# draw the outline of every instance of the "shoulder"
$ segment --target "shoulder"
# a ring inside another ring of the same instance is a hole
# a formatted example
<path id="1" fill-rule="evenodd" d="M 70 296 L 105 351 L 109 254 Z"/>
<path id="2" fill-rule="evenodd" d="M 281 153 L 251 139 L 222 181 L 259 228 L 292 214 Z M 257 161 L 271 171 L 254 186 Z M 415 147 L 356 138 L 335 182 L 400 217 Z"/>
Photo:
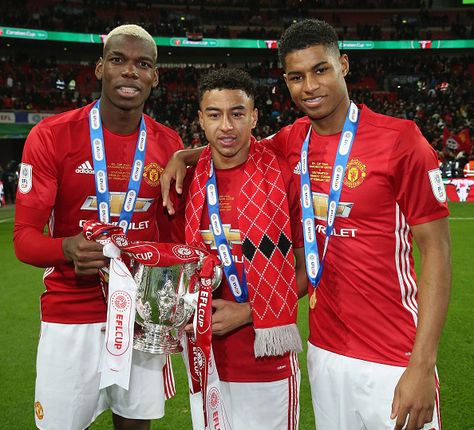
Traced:
<path id="1" fill-rule="evenodd" d="M 360 121 L 360 125 L 364 127 L 371 127 L 373 128 L 384 129 L 388 131 L 390 130 L 401 133 L 412 130 L 412 131 L 418 129 L 416 125 L 413 121 L 394 117 L 375 112 L 371 110 L 366 106 L 362 104 Z"/>
<path id="2" fill-rule="evenodd" d="M 160 139 L 165 139 L 168 143 L 172 142 L 176 144 L 176 145 L 180 147 L 182 146 L 182 142 L 181 138 L 178 133 L 174 130 L 156 121 L 147 115 L 145 115 L 146 124 L 148 129 L 155 135 Z"/>
<path id="3" fill-rule="evenodd" d="M 88 115 L 92 106 L 91 104 L 84 107 L 65 112 L 58 114 L 45 118 L 38 123 L 34 128 L 41 129 L 53 129 L 57 127 L 66 127 L 74 124 L 78 122 L 83 122 L 84 120 L 88 120 Z"/>

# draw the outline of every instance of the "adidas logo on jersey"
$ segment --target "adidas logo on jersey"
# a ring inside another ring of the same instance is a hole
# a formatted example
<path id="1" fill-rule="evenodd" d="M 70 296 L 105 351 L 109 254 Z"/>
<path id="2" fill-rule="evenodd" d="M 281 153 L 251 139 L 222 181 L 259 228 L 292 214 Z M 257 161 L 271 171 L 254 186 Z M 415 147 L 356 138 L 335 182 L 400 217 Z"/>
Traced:
<path id="1" fill-rule="evenodd" d="M 87 161 L 78 166 L 75 170 L 76 173 L 89 174 L 94 174 L 94 171 L 92 166 L 90 162 L 87 159 Z"/>
<path id="2" fill-rule="evenodd" d="M 298 162 L 293 171 L 294 174 L 301 175 L 301 161 L 298 161 Z"/>

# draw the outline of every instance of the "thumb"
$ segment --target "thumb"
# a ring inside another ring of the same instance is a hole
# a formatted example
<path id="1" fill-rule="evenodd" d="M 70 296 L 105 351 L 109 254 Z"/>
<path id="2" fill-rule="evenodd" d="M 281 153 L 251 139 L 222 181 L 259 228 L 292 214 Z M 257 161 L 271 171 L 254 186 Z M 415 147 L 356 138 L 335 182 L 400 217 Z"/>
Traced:
<path id="1" fill-rule="evenodd" d="M 398 414 L 399 410 L 399 395 L 397 389 L 394 394 L 394 397 L 392 403 L 392 408 L 390 418 L 392 420 L 396 418 Z"/>

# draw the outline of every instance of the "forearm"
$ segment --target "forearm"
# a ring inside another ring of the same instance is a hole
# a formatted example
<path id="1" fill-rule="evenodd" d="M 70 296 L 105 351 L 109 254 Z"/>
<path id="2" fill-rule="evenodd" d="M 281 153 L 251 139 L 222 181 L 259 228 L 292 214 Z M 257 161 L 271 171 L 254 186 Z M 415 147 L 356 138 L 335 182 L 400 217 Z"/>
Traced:
<path id="1" fill-rule="evenodd" d="M 419 244 L 421 261 L 418 298 L 418 323 L 415 341 L 410 361 L 410 365 L 431 367 L 435 365 L 440 337 L 445 321 L 449 302 L 451 281 L 450 248 L 449 234 L 438 234 L 435 243 L 426 243 L 422 240 Z"/>
<path id="2" fill-rule="evenodd" d="M 53 238 L 46 236 L 43 232 L 43 227 L 45 226 L 48 215 L 46 211 L 35 210 L 30 208 L 26 208 L 17 203 L 15 218 L 14 235 L 13 241 L 16 255 L 19 260 L 28 264 L 39 267 L 50 267 L 66 263 L 67 261 L 62 250 L 62 238 Z"/>
<path id="3" fill-rule="evenodd" d="M 204 149 L 204 147 L 197 147 L 199 148 L 190 149 L 186 149 L 180 150 L 175 152 L 173 156 L 174 158 L 178 158 L 184 162 L 187 166 L 195 166 L 197 163 Z"/>
<path id="4" fill-rule="evenodd" d="M 298 298 L 301 298 L 307 295 L 308 289 L 308 279 L 306 271 L 305 262 L 304 248 L 295 248 L 294 251 L 295 259 L 295 263 L 296 281 L 298 293 Z"/>

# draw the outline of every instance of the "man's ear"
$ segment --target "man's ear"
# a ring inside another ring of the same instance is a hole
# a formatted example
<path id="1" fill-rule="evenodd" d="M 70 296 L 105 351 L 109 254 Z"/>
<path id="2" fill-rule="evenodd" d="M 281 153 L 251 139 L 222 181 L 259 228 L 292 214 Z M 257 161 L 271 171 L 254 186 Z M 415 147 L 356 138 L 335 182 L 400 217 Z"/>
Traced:
<path id="1" fill-rule="evenodd" d="M 101 56 L 97 61 L 95 69 L 95 74 L 96 78 L 100 81 L 102 80 L 103 72 L 103 59 Z"/>
<path id="2" fill-rule="evenodd" d="M 349 60 L 347 55 L 346 54 L 342 54 L 339 59 L 341 65 L 342 73 L 344 77 L 349 73 Z"/>
<path id="3" fill-rule="evenodd" d="M 203 114 L 200 109 L 198 112 L 198 114 L 199 122 L 202 129 L 204 130 Z"/>
<path id="4" fill-rule="evenodd" d="M 153 88 L 156 88 L 158 86 L 159 82 L 159 73 L 158 68 L 155 68 L 154 73 L 154 79 L 152 85 Z"/>

